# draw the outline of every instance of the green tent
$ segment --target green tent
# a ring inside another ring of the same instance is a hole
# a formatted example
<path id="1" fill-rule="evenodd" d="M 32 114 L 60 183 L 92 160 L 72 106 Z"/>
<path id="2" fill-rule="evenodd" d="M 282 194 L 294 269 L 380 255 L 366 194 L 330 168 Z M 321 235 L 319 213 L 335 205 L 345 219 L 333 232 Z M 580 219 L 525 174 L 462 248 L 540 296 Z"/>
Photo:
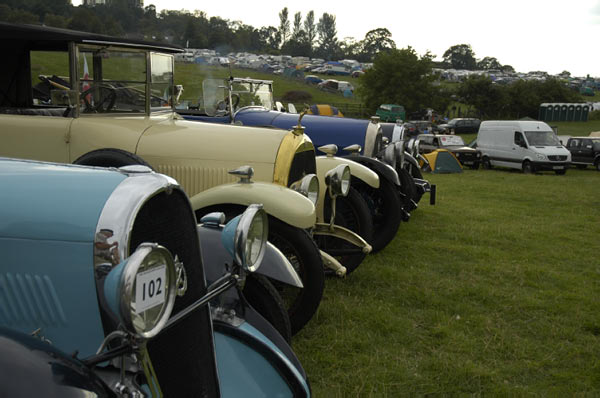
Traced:
<path id="1" fill-rule="evenodd" d="M 427 169 L 433 173 L 462 173 L 462 167 L 459 161 L 452 153 L 447 150 L 443 149 L 439 149 L 430 153 L 422 155 L 427 159 L 429 164 Z"/>

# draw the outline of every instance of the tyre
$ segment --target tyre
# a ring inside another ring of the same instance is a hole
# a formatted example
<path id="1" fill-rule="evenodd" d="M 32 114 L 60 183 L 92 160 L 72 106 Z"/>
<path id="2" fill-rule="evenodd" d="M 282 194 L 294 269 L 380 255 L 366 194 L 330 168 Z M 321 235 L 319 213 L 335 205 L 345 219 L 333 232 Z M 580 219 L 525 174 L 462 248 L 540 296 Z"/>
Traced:
<path id="1" fill-rule="evenodd" d="M 284 302 L 290 321 L 292 335 L 296 334 L 312 317 L 318 308 L 323 294 L 324 286 L 324 268 L 319 250 L 310 235 L 304 230 L 290 225 L 269 215 L 269 231 L 268 240 L 282 252 L 295 269 L 302 281 L 304 288 L 296 288 L 274 280 L 268 279 L 278 291 Z M 225 213 L 227 221 L 243 212 L 244 207 L 236 205 L 228 205 L 224 204 L 207 207 L 196 211 L 196 216 L 199 221 L 203 215 L 217 211 Z M 254 305 L 249 299 L 250 304 Z M 260 313 L 266 318 L 265 314 Z"/>
<path id="2" fill-rule="evenodd" d="M 600 159 L 596 159 L 595 164 L 594 164 L 597 171 L 600 171 Z"/>
<path id="3" fill-rule="evenodd" d="M 492 169 L 492 166 L 490 161 L 488 157 L 486 156 L 487 157 L 483 157 L 482 162 L 482 168 L 488 170 Z"/>
<path id="4" fill-rule="evenodd" d="M 300 331 L 313 316 L 318 308 L 323 295 L 324 285 L 324 269 L 319 250 L 310 235 L 304 230 L 289 225 L 269 215 L 269 233 L 268 240 L 278 248 L 286 257 L 299 275 L 304 285 L 302 289 L 272 281 L 284 300 L 290 320 L 292 335 Z"/>
<path id="5" fill-rule="evenodd" d="M 525 160 L 522 165 L 522 170 L 524 174 L 530 174 L 534 173 L 534 170 L 533 166 L 530 161 L 526 160 Z"/>
<path id="6" fill-rule="evenodd" d="M 416 204 L 420 199 L 417 189 L 415 185 L 413 177 L 405 169 L 401 169 L 396 171 L 397 173 L 401 184 L 400 188 L 400 192 L 404 195 L 403 204 L 403 208 L 408 212 L 416 209 Z"/>
<path id="7" fill-rule="evenodd" d="M 274 327 L 289 344 L 291 341 L 291 329 L 290 320 L 284 303 L 282 298 L 274 286 L 269 282 L 268 278 L 258 274 L 248 274 L 245 283 L 243 290 L 243 295 L 253 308 L 268 321 Z"/>
<path id="8" fill-rule="evenodd" d="M 370 210 L 373 222 L 373 230 L 374 232 L 372 241 L 373 253 L 380 251 L 395 237 L 400 225 L 402 217 L 402 203 L 395 185 L 390 181 L 380 176 L 380 187 L 375 189 L 358 179 L 351 185 L 356 188 L 366 202 Z"/>
<path id="9" fill-rule="evenodd" d="M 410 176 L 412 178 L 411 181 L 414 186 L 414 179 L 423 179 L 423 174 L 422 176 L 421 170 L 413 165 L 407 165 L 409 166 L 404 166 L 410 168 L 408 169 L 404 169 Z M 418 188 L 417 190 L 415 185 L 415 196 L 413 197 L 413 201 L 418 204 L 423 196 L 423 192 L 421 192 Z M 396 169 L 400 178 L 401 173 Z"/>
<path id="10" fill-rule="evenodd" d="M 351 187 L 346 197 L 337 197 L 336 202 L 336 207 L 335 224 L 347 228 L 359 235 L 370 244 L 372 244 L 373 232 L 373 222 L 370 210 L 366 202 L 357 190 Z M 317 244 L 320 249 L 336 258 L 347 270 L 348 274 L 354 271 L 362 262 L 367 254 L 360 249 L 346 241 L 338 238 L 323 235 L 315 237 Z M 331 215 L 331 201 L 328 196 L 325 201 L 324 208 L 325 222 L 329 222 Z"/>
<path id="11" fill-rule="evenodd" d="M 143 165 L 153 169 L 149 164 L 140 157 L 132 153 L 122 150 L 114 148 L 110 148 L 106 149 L 100 149 L 89 152 L 83 155 L 73 162 L 74 164 L 103 167 L 119 167 L 131 165 Z"/>

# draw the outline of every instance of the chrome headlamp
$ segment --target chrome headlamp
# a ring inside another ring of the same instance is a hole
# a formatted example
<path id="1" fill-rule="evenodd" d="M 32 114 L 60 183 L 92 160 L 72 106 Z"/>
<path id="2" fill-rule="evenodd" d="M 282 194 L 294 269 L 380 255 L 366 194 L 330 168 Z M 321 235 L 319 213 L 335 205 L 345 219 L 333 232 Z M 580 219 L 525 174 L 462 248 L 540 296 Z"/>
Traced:
<path id="1" fill-rule="evenodd" d="M 308 174 L 302 178 L 302 179 L 291 184 L 290 188 L 300 193 L 310 199 L 312 203 L 316 206 L 319 195 L 319 182 L 317 176 L 314 174 Z"/>
<path id="2" fill-rule="evenodd" d="M 234 257 L 235 262 L 247 271 L 252 272 L 257 270 L 263 258 L 268 234 L 268 218 L 261 204 L 251 204 L 241 215 L 234 218 L 226 224 L 221 235 L 222 242 L 227 251 Z"/>
<path id="3" fill-rule="evenodd" d="M 104 292 L 108 304 L 113 313 L 118 316 L 122 324 L 128 332 L 139 338 L 149 339 L 159 333 L 169 318 L 174 304 L 176 292 L 176 272 L 173 257 L 167 249 L 157 244 L 142 243 L 130 257 L 112 269 L 105 279 Z"/>
<path id="4" fill-rule="evenodd" d="M 346 164 L 341 164 L 326 173 L 325 180 L 327 186 L 331 197 L 341 196 L 345 196 L 349 193 L 350 185 L 351 174 L 349 166 Z"/>

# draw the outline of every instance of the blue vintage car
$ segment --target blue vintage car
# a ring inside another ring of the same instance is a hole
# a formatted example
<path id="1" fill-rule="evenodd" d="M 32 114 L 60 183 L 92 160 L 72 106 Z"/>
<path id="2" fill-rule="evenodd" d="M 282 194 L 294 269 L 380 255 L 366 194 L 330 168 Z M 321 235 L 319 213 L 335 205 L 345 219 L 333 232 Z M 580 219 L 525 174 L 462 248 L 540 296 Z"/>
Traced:
<path id="1" fill-rule="evenodd" d="M 208 79 L 203 82 L 204 109 L 203 113 L 179 109 L 179 113 L 189 120 L 219 123 L 230 123 L 248 126 L 271 126 L 287 130 L 299 124 L 300 120 L 304 130 L 321 153 L 330 156 L 341 156 L 365 166 L 378 174 L 381 185 L 376 188 L 369 186 L 357 178 L 352 178 L 352 185 L 365 199 L 372 214 L 374 235 L 372 240 L 373 252 L 379 251 L 384 248 L 395 236 L 402 220 L 409 220 L 409 212 L 418 206 L 410 193 L 415 189 L 411 176 L 396 165 L 396 159 L 400 156 L 398 147 L 391 145 L 386 146 L 382 139 L 382 132 L 377 118 L 366 120 L 308 115 L 303 116 L 272 110 L 276 107 L 273 100 L 272 81 L 251 79 L 232 78 L 228 81 L 216 79 Z"/>
<path id="2" fill-rule="evenodd" d="M 223 214 L 209 214 L 202 225 L 197 225 L 189 200 L 176 181 L 142 166 L 106 169 L 19 160 L 0 159 L 0 204 L 0 319 L 0 396 L 13 397 L 181 397 L 188 396 L 259 397 L 270 396 L 305 397 L 311 394 L 305 373 L 290 347 L 271 325 L 247 304 L 236 288 L 265 266 L 265 274 L 286 281 L 298 280 L 287 264 L 272 266 L 281 256 L 271 252 L 265 261 L 266 217 L 259 205 L 253 205 L 225 226 L 221 225 Z M 212 237 L 212 244 L 202 250 L 198 235 Z"/>

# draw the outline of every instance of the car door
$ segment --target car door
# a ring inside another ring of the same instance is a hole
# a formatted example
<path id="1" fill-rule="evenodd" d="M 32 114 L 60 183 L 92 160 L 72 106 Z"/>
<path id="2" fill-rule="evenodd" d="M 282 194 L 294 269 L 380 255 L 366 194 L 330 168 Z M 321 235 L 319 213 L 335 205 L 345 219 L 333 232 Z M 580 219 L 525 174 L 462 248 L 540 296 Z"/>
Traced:
<path id="1" fill-rule="evenodd" d="M 514 131 L 514 138 L 513 142 L 512 149 L 508 154 L 508 160 L 511 164 L 511 168 L 512 167 L 520 168 L 522 162 L 526 155 L 528 151 L 527 144 L 524 135 L 519 131 Z"/>
<path id="2" fill-rule="evenodd" d="M 572 162 L 573 162 L 577 163 L 582 162 L 581 145 L 581 140 L 579 139 L 570 139 L 568 142 L 568 149 L 571 153 L 572 158 Z"/>
<path id="3" fill-rule="evenodd" d="M 1 114 L 0 119 L 0 138 L 2 142 L 0 146 L 0 156 L 64 163 L 69 162 L 69 138 L 70 126 L 74 118 L 69 117 L 54 116 Z"/>
<path id="4" fill-rule="evenodd" d="M 594 160 L 594 153 L 593 144 L 592 140 L 588 139 L 583 139 L 581 142 L 580 150 L 579 155 L 581 159 L 581 162 L 592 164 Z"/>

